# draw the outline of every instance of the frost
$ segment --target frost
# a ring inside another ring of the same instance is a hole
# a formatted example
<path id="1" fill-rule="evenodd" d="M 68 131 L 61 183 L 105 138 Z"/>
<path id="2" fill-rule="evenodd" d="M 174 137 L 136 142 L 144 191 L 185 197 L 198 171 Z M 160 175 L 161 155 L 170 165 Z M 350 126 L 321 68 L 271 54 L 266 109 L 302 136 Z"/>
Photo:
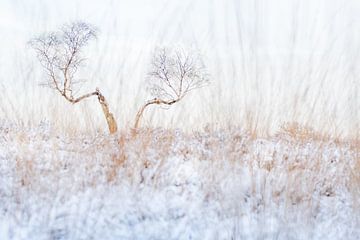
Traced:
<path id="1" fill-rule="evenodd" d="M 31 129 L 3 122 L 0 129 L 0 239 L 201 239 L 360 239 L 359 209 L 356 201 L 359 184 L 352 176 L 356 171 L 357 151 L 345 144 L 312 140 L 300 142 L 287 136 L 253 140 L 247 133 L 237 130 L 209 131 L 186 134 L 178 130 L 153 129 L 140 131 L 136 136 L 126 132 L 111 136 L 101 134 L 69 136 L 57 134 L 48 123 L 41 123 L 39 127 Z"/>

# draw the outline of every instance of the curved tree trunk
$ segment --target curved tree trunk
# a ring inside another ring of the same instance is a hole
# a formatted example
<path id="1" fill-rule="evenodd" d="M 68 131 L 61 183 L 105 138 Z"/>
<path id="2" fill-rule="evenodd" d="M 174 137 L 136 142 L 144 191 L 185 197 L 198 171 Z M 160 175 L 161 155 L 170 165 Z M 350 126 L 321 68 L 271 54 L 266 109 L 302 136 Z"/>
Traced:
<path id="1" fill-rule="evenodd" d="M 104 96 L 103 96 L 98 88 L 96 88 L 96 91 L 91 93 L 85 94 L 77 98 L 73 98 L 72 95 L 68 96 L 65 91 L 63 92 L 60 91 L 63 97 L 67 100 L 73 104 L 77 103 L 83 100 L 92 96 L 97 96 L 99 102 L 101 106 L 107 122 L 108 127 L 110 134 L 116 133 L 117 131 L 117 124 L 115 119 L 113 115 L 110 111 L 108 105 L 108 104 Z"/>
<path id="2" fill-rule="evenodd" d="M 140 122 L 141 116 L 142 116 L 144 111 L 146 107 L 152 104 L 156 104 L 157 102 L 154 100 L 150 100 L 152 101 L 149 101 L 140 108 L 140 109 L 137 113 L 134 126 L 133 128 L 136 129 L 134 130 L 138 129 L 139 124 Z"/>
<path id="3" fill-rule="evenodd" d="M 171 105 L 179 101 L 180 101 L 181 98 L 176 99 L 172 100 L 168 100 L 168 101 L 156 98 L 154 98 L 143 105 L 137 113 L 134 126 L 133 128 L 134 130 L 138 129 L 141 118 L 145 109 L 150 105 L 155 104 L 159 105 L 162 104 L 167 105 Z"/>
<path id="4" fill-rule="evenodd" d="M 98 98 L 98 100 L 101 106 L 107 122 L 110 134 L 116 133 L 117 131 L 117 124 L 115 119 L 113 115 L 110 111 L 108 105 L 108 104 L 104 96 L 102 95 L 98 89 L 96 89 L 97 94 Z"/>

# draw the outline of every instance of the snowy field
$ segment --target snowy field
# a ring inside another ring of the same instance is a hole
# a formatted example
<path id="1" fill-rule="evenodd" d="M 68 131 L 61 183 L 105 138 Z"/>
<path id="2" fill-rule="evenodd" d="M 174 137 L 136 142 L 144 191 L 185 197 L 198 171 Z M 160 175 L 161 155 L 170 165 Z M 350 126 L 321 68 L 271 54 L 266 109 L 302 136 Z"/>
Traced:
<path id="1" fill-rule="evenodd" d="M 141 131 L 136 134 L 129 132 L 122 132 L 115 136 L 98 133 L 84 135 L 78 134 L 59 134 L 47 122 L 32 128 L 28 128 L 2 121 L 0 127 L 0 239 L 51 239 L 291 239 L 360 239 L 360 217 L 359 213 L 360 175 L 359 147 L 355 143 L 326 140 L 315 134 L 300 128 L 288 127 L 276 136 L 263 139 L 237 129 L 217 131 L 205 129 L 199 132 L 185 133 L 177 130 L 154 129 Z"/>
<path id="2" fill-rule="evenodd" d="M 280 240 L 305 239 L 356 240 L 360 239 L 360 24 L 360 0 L 220 0 L 30 0 L 24 1 L 0 0 L 0 240 L 78 240 L 139 239 L 143 240 L 267 239 Z M 120 130 L 113 137 L 106 133 L 106 122 L 95 97 L 72 106 L 52 90 L 38 85 L 49 78 L 28 41 L 46 32 L 54 31 L 64 24 L 81 20 L 98 28 L 98 37 L 83 50 L 85 61 L 75 78 L 80 80 L 79 95 L 94 91 L 98 87 L 106 98 Z M 199 52 L 209 75 L 210 84 L 190 94 L 179 103 L 167 109 L 149 106 L 142 118 L 139 133 L 131 132 L 137 112 L 151 98 L 146 86 L 152 52 L 157 47 L 178 45 Z"/>

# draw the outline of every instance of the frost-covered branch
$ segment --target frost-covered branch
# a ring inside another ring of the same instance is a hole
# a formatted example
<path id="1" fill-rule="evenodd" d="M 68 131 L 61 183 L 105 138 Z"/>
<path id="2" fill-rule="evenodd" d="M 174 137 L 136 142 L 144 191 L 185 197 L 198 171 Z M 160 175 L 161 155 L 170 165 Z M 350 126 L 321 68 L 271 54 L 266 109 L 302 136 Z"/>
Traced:
<path id="1" fill-rule="evenodd" d="M 205 86 L 209 81 L 208 75 L 202 60 L 198 54 L 182 49 L 175 49 L 159 48 L 155 50 L 151 63 L 151 67 L 147 79 L 148 89 L 154 98 L 154 99 L 147 101 L 139 110 L 136 116 L 134 127 L 136 130 L 139 126 L 140 120 L 144 112 L 147 107 L 154 104 L 161 105 L 173 105 L 181 100 L 191 91 Z"/>
<path id="2" fill-rule="evenodd" d="M 89 41 L 96 38 L 96 29 L 92 26 L 83 22 L 75 22 L 68 25 L 64 25 L 59 31 L 50 33 L 44 34 L 31 40 L 30 44 L 35 51 L 40 62 L 48 76 L 45 85 L 56 90 L 60 94 L 70 103 L 74 104 L 92 96 L 97 96 L 106 118 L 110 133 L 113 133 L 117 131 L 117 124 L 113 116 L 110 112 L 107 102 L 104 96 L 100 93 L 99 88 L 95 91 L 76 97 L 73 92 L 76 84 L 80 82 L 75 77 L 77 71 L 82 65 L 85 59 L 82 55 L 82 49 L 87 45 Z"/>

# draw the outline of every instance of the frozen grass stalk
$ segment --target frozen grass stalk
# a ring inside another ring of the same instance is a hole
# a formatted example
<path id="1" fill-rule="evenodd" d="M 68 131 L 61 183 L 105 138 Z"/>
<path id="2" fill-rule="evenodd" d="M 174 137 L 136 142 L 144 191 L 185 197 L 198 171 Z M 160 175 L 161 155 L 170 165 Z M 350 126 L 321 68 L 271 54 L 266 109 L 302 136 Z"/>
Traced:
<path id="1" fill-rule="evenodd" d="M 75 22 L 68 25 L 64 25 L 59 31 L 42 35 L 31 40 L 30 44 L 34 49 L 41 64 L 47 73 L 48 77 L 44 85 L 53 89 L 59 93 L 68 101 L 73 104 L 77 103 L 92 96 L 97 96 L 107 122 L 110 134 L 117 132 L 117 123 L 112 113 L 110 112 L 108 104 L 104 96 L 97 87 L 94 92 L 92 92 L 78 96 L 74 96 L 75 88 L 81 81 L 75 78 L 76 73 L 79 67 L 81 67 L 85 59 L 81 54 L 83 49 L 91 39 L 96 39 L 96 31 L 94 27 L 84 22 Z"/>

